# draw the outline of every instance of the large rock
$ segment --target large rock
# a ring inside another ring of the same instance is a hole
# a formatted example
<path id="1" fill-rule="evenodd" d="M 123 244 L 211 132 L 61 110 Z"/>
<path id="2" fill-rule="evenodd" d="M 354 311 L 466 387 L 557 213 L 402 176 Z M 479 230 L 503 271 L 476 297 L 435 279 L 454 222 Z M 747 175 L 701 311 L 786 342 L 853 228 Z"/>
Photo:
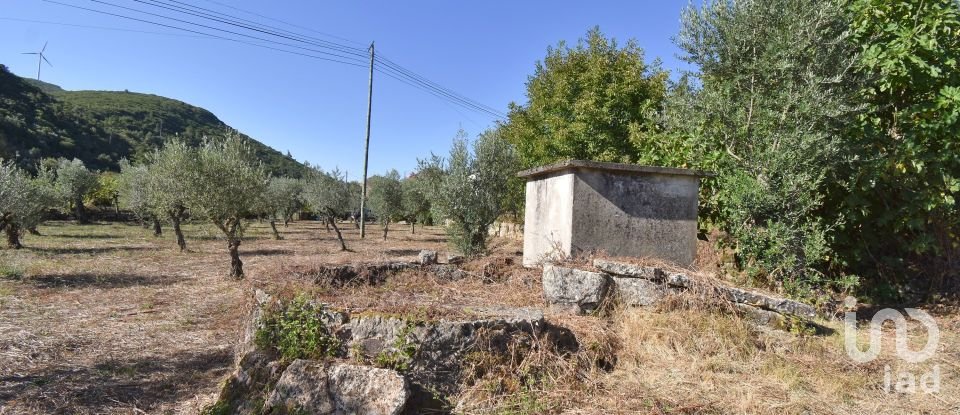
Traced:
<path id="1" fill-rule="evenodd" d="M 597 309 L 605 297 L 608 289 L 609 281 L 605 275 L 599 273 L 548 265 L 543 268 L 542 281 L 545 301 L 552 306 L 570 310 L 578 314 L 590 313 Z"/>
<path id="2" fill-rule="evenodd" d="M 333 401 L 335 409 L 335 414 L 346 414 L 395 415 L 401 412 L 410 395 L 410 391 L 403 376 L 393 370 L 346 364 L 336 364 L 329 369 L 327 378 L 330 395 Z"/>
<path id="3" fill-rule="evenodd" d="M 309 360 L 295 360 L 288 367 L 278 381 L 264 407 L 265 412 L 273 413 L 348 414 L 395 415 L 401 413 L 409 396 L 409 389 L 402 375 L 393 370 L 346 364 L 336 364 L 328 365 L 321 362 Z"/>
<path id="4" fill-rule="evenodd" d="M 265 412 L 272 413 L 294 413 L 329 414 L 334 412 L 334 403 L 331 399 L 327 377 L 327 368 L 324 363 L 310 360 L 295 360 L 284 371 L 264 405 Z"/>
<path id="5" fill-rule="evenodd" d="M 621 303 L 627 306 L 648 306 L 656 303 L 672 291 L 665 284 L 641 278 L 623 277 L 612 277 L 614 289 Z"/>
<path id="6" fill-rule="evenodd" d="M 428 250 L 422 250 L 418 256 L 418 263 L 425 266 L 430 265 L 436 264 L 438 261 L 438 254 L 436 251 Z"/>

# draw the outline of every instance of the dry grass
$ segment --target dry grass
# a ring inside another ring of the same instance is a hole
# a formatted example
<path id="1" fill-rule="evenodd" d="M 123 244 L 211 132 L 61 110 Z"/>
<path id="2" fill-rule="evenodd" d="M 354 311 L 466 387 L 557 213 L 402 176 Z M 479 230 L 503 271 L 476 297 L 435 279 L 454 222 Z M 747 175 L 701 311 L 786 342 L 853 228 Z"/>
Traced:
<path id="1" fill-rule="evenodd" d="M 158 239 L 138 226 L 111 224 L 81 226 L 56 222 L 41 227 L 42 237 L 27 236 L 27 250 L 0 250 L 0 413 L 195 413 L 212 399 L 219 382 L 232 368 L 234 346 L 255 286 L 275 293 L 306 291 L 337 307 L 426 318 L 469 317 L 471 308 L 498 305 L 542 308 L 539 272 L 520 267 L 520 242 L 501 238 L 491 241 L 492 255 L 465 263 L 466 278 L 450 282 L 418 269 L 393 274 L 384 284 L 335 287 L 317 284 L 295 272 L 337 264 L 412 261 L 422 248 L 446 252 L 445 238 L 440 228 L 419 228 L 416 236 L 397 225 L 384 242 L 375 228 L 362 244 L 355 228 L 344 226 L 349 252 L 341 252 L 333 235 L 314 222 L 298 222 L 283 230 L 285 240 L 273 241 L 265 224 L 253 224 L 240 251 L 249 278 L 241 282 L 225 279 L 229 258 L 213 227 L 195 224 L 186 227 L 189 252 L 179 253 L 170 234 Z M 602 317 L 547 314 L 550 323 L 573 330 L 581 346 L 577 353 L 568 353 L 551 347 L 545 339 L 533 339 L 506 356 L 471 355 L 468 385 L 458 400 L 464 413 L 565 413 L 569 414 L 698 413 L 954 413 L 960 408 L 958 332 L 960 320 L 954 310 L 936 310 L 941 336 L 940 349 L 932 361 L 910 365 L 893 357 L 893 327 L 886 329 L 884 355 L 870 364 L 854 364 L 844 353 L 842 331 L 837 321 L 823 323 L 837 331 L 824 337 L 760 330 L 693 293 L 674 298 L 659 309 L 611 310 Z M 940 394 L 899 394 L 884 392 L 884 368 L 921 374 L 936 364 L 941 368 Z M 915 342 L 923 342 L 923 329 L 915 323 L 911 329 Z M 712 278 L 704 268 L 684 271 L 699 278 Z"/>
<path id="2" fill-rule="evenodd" d="M 214 227 L 196 223 L 185 228 L 189 252 L 179 253 L 169 228 L 160 239 L 138 226 L 106 223 L 81 226 L 63 222 L 53 222 L 39 228 L 43 236 L 26 236 L 24 250 L 0 250 L 0 385 L 0 414 L 27 413 L 194 413 L 211 399 L 220 379 L 231 370 L 234 349 L 253 285 L 275 290 L 291 281 L 277 277 L 277 270 L 299 263 L 334 263 L 414 259 L 420 249 L 445 250 L 445 239 L 438 228 L 417 229 L 417 236 L 398 226 L 385 243 L 376 228 L 371 230 L 372 237 L 360 244 L 357 230 L 346 226 L 343 233 L 352 252 L 340 252 L 334 236 L 316 223 L 302 221 L 282 230 L 284 241 L 270 240 L 267 224 L 252 224 L 240 249 L 248 279 L 239 283 L 225 278 L 229 263 L 226 247 Z"/>

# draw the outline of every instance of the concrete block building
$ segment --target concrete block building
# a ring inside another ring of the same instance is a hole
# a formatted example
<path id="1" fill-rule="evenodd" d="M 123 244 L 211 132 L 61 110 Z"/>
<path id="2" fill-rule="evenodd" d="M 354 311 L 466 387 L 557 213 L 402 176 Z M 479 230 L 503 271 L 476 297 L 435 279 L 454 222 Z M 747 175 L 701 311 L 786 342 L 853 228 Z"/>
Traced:
<path id="1" fill-rule="evenodd" d="M 517 173 L 526 179 L 526 196 L 523 262 L 525 266 L 534 266 L 554 259 L 601 251 L 611 256 L 645 257 L 661 259 L 685 266 L 693 263 L 696 253 L 699 180 L 711 174 L 694 170 L 575 160 L 569 160 Z"/>

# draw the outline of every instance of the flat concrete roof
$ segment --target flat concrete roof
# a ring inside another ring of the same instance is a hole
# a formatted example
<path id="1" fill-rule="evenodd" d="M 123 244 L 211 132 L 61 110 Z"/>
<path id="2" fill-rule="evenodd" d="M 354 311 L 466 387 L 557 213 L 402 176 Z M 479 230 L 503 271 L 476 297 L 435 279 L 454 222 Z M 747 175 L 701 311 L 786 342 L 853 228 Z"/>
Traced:
<path id="1" fill-rule="evenodd" d="M 676 175 L 704 177 L 714 177 L 715 173 L 698 170 L 653 166 L 646 166 L 634 164 L 602 162 L 583 160 L 566 160 L 560 162 L 531 169 L 518 172 L 516 176 L 530 179 L 560 171 L 581 169 L 630 173 Z"/>

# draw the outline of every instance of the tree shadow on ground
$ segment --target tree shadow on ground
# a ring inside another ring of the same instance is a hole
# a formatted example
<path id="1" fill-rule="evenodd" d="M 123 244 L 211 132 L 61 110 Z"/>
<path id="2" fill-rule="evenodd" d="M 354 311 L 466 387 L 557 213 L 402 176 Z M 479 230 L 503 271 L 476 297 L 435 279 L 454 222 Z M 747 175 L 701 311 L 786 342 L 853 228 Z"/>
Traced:
<path id="1" fill-rule="evenodd" d="M 29 250 L 42 253 L 61 255 L 84 255 L 82 254 L 94 255 L 108 253 L 114 253 L 124 251 L 136 251 L 153 250 L 157 249 L 153 247 L 133 246 L 115 246 L 113 247 L 59 247 L 55 248 L 39 247 L 28 247 Z"/>
<path id="2" fill-rule="evenodd" d="M 166 286 L 185 280 L 184 276 L 170 275 L 144 275 L 117 273 L 98 274 L 92 273 L 71 273 L 69 274 L 43 274 L 22 278 L 21 281 L 39 288 L 99 288 L 103 289 L 122 288 L 137 286 Z"/>
<path id="3" fill-rule="evenodd" d="M 123 237 L 119 235 L 107 234 L 47 234 L 42 236 L 57 238 L 82 239 L 119 239 Z"/>
<path id="4" fill-rule="evenodd" d="M 227 349 L 166 356 L 143 356 L 131 359 L 105 359 L 87 367 L 74 367 L 64 366 L 31 372 L 12 374 L 6 371 L 0 371 L 0 388 L 0 407 L 7 403 L 14 412 L 21 411 L 39 413 L 99 413 L 114 412 L 119 409 L 150 411 L 165 403 L 182 402 L 192 397 L 202 388 L 209 385 L 230 370 L 233 360 L 232 352 Z"/>
<path id="5" fill-rule="evenodd" d="M 294 250 L 282 249 L 272 249 L 264 248 L 266 249 L 243 250 L 241 247 L 240 253 L 241 255 L 258 256 L 290 255 L 294 253 Z"/>

